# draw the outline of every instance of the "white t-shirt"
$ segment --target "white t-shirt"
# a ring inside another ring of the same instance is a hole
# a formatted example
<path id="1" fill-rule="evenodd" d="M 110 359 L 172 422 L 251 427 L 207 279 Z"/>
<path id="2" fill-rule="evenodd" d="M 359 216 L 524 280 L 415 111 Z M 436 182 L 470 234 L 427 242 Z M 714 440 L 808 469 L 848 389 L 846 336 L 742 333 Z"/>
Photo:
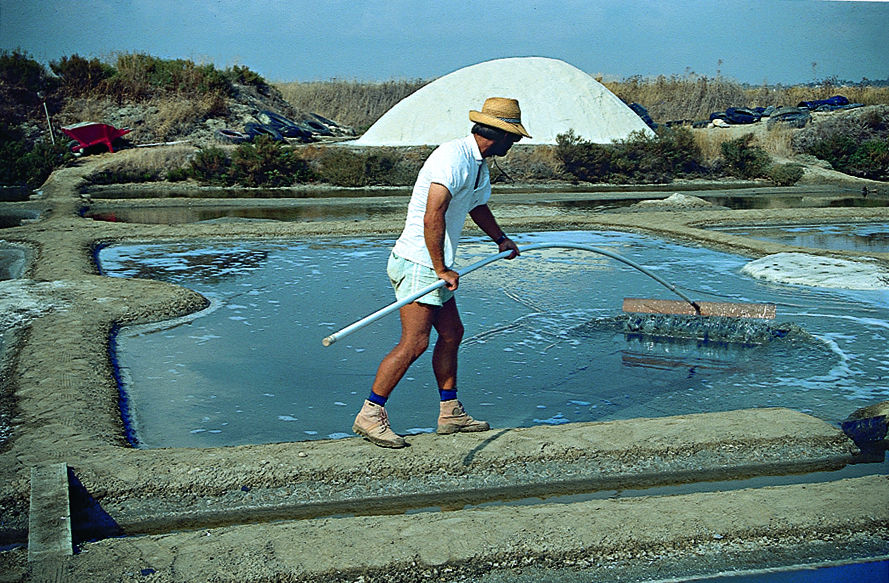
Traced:
<path id="1" fill-rule="evenodd" d="M 434 268 L 424 238 L 424 218 L 430 185 L 436 183 L 444 185 L 452 195 L 445 217 L 446 229 L 444 241 L 444 258 L 446 266 L 451 267 L 456 257 L 456 250 L 467 215 L 473 208 L 487 203 L 491 193 L 491 186 L 489 172 L 473 135 L 441 144 L 432 152 L 420 171 L 411 196 L 404 229 L 392 250 L 396 255 L 428 267 Z"/>

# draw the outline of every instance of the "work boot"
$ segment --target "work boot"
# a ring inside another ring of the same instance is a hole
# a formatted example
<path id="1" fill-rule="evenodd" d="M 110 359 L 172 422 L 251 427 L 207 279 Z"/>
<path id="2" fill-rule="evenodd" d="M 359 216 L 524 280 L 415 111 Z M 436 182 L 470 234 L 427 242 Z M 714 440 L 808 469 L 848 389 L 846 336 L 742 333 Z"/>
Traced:
<path id="1" fill-rule="evenodd" d="M 391 430 L 385 408 L 365 399 L 362 409 L 355 419 L 352 430 L 359 435 L 366 438 L 376 445 L 389 448 L 401 448 L 406 446 L 405 440 Z"/>
<path id="2" fill-rule="evenodd" d="M 462 403 L 455 399 L 440 402 L 440 415 L 438 421 L 437 433 L 440 435 L 450 434 L 458 432 L 475 432 L 486 431 L 491 428 L 487 422 L 475 420 L 465 412 Z"/>

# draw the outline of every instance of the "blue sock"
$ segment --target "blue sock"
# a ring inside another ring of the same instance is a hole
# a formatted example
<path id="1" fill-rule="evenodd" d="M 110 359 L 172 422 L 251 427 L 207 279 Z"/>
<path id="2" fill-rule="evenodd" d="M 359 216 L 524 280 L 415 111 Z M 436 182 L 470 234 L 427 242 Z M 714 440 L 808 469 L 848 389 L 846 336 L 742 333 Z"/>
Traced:
<path id="1" fill-rule="evenodd" d="M 372 391 L 371 391 L 370 395 L 367 400 L 378 405 L 384 407 L 387 401 L 387 397 L 383 397 L 378 395 Z"/>
<path id="2" fill-rule="evenodd" d="M 453 400 L 457 398 L 457 390 L 439 390 L 440 396 L 441 401 Z"/>

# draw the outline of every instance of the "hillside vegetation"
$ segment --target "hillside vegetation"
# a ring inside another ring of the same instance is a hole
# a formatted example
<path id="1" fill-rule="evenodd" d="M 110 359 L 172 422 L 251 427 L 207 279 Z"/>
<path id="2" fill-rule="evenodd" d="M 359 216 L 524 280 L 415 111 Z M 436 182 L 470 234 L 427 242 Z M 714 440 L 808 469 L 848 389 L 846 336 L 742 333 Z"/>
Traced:
<path id="1" fill-rule="evenodd" d="M 241 129 L 265 110 L 299 122 L 317 114 L 342 126 L 365 130 L 394 105 L 430 80 L 395 80 L 378 83 L 346 81 L 270 83 L 245 66 L 224 69 L 183 59 L 167 60 L 140 53 L 120 53 L 108 61 L 71 55 L 44 65 L 19 50 L 0 52 L 0 184 L 38 187 L 55 167 L 68 163 L 72 155 L 60 127 L 88 120 L 134 129 L 126 138 L 133 145 L 182 142 L 179 146 L 140 149 L 140 153 L 111 158 L 91 179 L 97 183 L 193 180 L 201 183 L 252 186 L 285 186 L 299 182 L 323 182 L 342 186 L 409 185 L 429 152 L 429 148 L 357 150 L 291 140 L 258 139 L 236 145 L 219 141 L 219 129 Z M 769 178 L 778 184 L 790 184 L 802 172 L 774 162 L 808 153 L 849 174 L 886 181 L 888 177 L 889 87 L 884 83 L 842 83 L 833 79 L 803 86 L 746 86 L 722 77 L 713 78 L 691 75 L 645 79 L 638 77 L 604 84 L 625 102 L 641 104 L 659 126 L 656 140 L 639 134 L 613 145 L 592 145 L 571 133 L 561 136 L 558 146 L 518 147 L 498 163 L 495 178 L 526 181 L 667 182 L 677 177 L 718 177 Z M 703 132 L 667 122 L 705 121 L 712 112 L 727 109 L 779 106 L 826 98 L 839 94 L 868 107 L 830 115 L 802 129 L 751 132 L 751 136 L 734 133 Z"/>

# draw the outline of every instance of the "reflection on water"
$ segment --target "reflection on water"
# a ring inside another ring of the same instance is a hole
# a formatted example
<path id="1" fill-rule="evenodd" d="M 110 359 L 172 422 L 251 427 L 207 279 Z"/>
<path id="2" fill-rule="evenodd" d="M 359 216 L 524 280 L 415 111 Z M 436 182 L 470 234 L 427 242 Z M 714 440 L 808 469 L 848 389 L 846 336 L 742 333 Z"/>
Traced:
<path id="1" fill-rule="evenodd" d="M 83 214 L 86 217 L 101 221 L 152 224 L 187 224 L 208 221 L 245 220 L 268 220 L 298 222 L 326 220 L 360 220 L 402 217 L 406 208 L 406 200 L 394 201 L 390 198 L 378 196 L 354 199 L 334 198 L 292 201 L 281 204 L 258 205 L 256 201 L 244 206 L 222 205 L 177 205 L 131 208 L 101 202 Z M 852 197 L 846 198 L 833 198 L 821 196 L 744 196 L 708 195 L 706 191 L 696 193 L 714 205 L 734 209 L 820 208 L 825 207 L 884 207 L 889 205 L 889 199 Z M 637 204 L 643 199 L 638 196 L 623 198 L 612 195 L 591 199 L 535 201 L 535 208 L 545 208 L 557 214 L 598 213 L 627 208 Z"/>
<path id="2" fill-rule="evenodd" d="M 353 202 L 349 204 L 302 205 L 278 207 L 274 206 L 263 207 L 201 206 L 174 206 L 155 208 L 140 207 L 136 208 L 117 207 L 86 212 L 83 216 L 99 221 L 150 224 L 188 224 L 202 222 L 219 222 L 237 220 L 266 220 L 300 222 L 308 222 L 324 220 L 362 220 L 386 218 L 406 212 L 404 204 L 397 204 Z"/>
<path id="3" fill-rule="evenodd" d="M 0 228 L 16 227 L 37 220 L 40 214 L 38 211 L 5 209 L 0 215 Z"/>
<path id="4" fill-rule="evenodd" d="M 20 278 L 25 270 L 27 257 L 24 249 L 20 247 L 10 245 L 0 244 L 0 281 Z"/>
<path id="5" fill-rule="evenodd" d="M 889 198 L 868 198 L 856 197 L 836 198 L 820 196 L 789 195 L 785 196 L 715 195 L 710 195 L 705 192 L 695 192 L 694 195 L 705 200 L 715 206 L 734 210 L 751 209 L 833 208 L 880 208 L 889 206 Z M 548 204 L 561 208 L 576 210 L 603 211 L 625 208 L 640 203 L 640 198 L 633 198 L 621 199 L 617 198 L 601 199 L 593 200 L 557 201 Z"/>
<path id="6" fill-rule="evenodd" d="M 662 285 L 619 262 L 578 250 L 549 249 L 529 252 L 514 261 L 500 261 L 464 277 L 457 296 L 467 334 L 460 356 L 460 398 L 474 416 L 503 427 L 662 416 L 755 407 L 785 406 L 836 422 L 858 407 L 888 399 L 889 339 L 885 292 L 817 289 L 755 281 L 738 274 L 745 258 L 628 233 L 560 232 L 517 236 L 520 245 L 542 242 L 574 242 L 608 249 L 649 267 L 699 300 L 778 303 L 779 320 L 798 324 L 807 334 L 751 345 L 626 335 L 617 329 L 591 327 L 589 322 L 618 316 L 624 296 L 676 299 Z M 215 242 L 114 246 L 103 249 L 98 256 L 104 273 L 124 277 L 152 277 L 193 288 L 214 300 L 214 308 L 194 319 L 157 328 L 127 328 L 119 335 L 119 358 L 139 438 L 144 446 L 213 446 L 350 436 L 353 418 L 367 394 L 380 359 L 398 341 L 398 316 L 389 316 L 325 349 L 320 339 L 393 301 L 385 270 L 391 241 L 374 239 L 299 242 Z M 427 354 L 412 367 L 387 406 L 395 431 L 406 433 L 432 431 L 438 414 L 437 392 Z M 461 248 L 459 264 L 466 265 L 496 252 L 491 243 L 469 238 Z"/>
<path id="7" fill-rule="evenodd" d="M 804 224 L 732 227 L 713 229 L 755 239 L 802 247 L 826 249 L 877 252 L 889 252 L 889 223 L 857 223 L 829 224 L 821 223 L 808 225 Z"/>

